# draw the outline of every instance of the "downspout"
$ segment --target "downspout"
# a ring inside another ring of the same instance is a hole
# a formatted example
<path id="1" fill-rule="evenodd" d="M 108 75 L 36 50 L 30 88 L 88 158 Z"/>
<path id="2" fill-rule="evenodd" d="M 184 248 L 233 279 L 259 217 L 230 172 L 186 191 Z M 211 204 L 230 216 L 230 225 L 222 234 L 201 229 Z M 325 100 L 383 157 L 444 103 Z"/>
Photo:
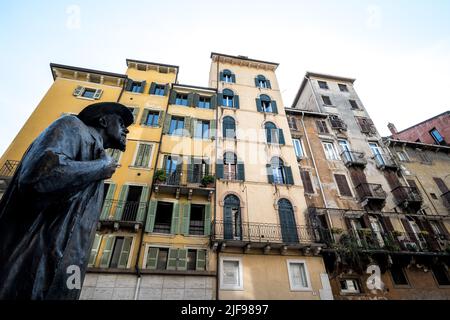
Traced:
<path id="1" fill-rule="evenodd" d="M 216 271 L 217 276 L 216 277 L 216 300 L 219 300 L 219 264 L 220 252 L 219 248 L 217 248 Z M 217 216 L 217 207 L 216 203 L 217 199 L 217 177 L 216 179 L 216 188 L 214 194 L 214 221 L 213 225 L 214 229 L 214 235 L 215 233 L 215 227 Z M 219 67 L 220 59 L 219 56 L 217 62 L 216 74 L 217 78 L 216 79 L 216 91 L 218 95 L 219 87 L 219 79 L 220 71 Z M 216 131 L 219 126 L 219 101 L 217 101 L 216 106 Z M 217 170 L 218 150 L 218 132 L 216 132 L 216 168 Z M 216 174 L 217 176 L 217 171 Z"/>

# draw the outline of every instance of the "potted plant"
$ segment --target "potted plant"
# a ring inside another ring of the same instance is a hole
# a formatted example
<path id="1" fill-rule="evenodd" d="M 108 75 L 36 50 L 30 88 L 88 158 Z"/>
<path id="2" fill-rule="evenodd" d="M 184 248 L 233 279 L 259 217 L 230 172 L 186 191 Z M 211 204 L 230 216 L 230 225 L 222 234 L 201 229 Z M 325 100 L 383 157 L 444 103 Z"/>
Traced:
<path id="1" fill-rule="evenodd" d="M 165 171 L 161 169 L 160 169 L 156 171 L 154 175 L 154 181 L 157 183 L 162 183 L 166 182 L 167 176 Z"/>
<path id="2" fill-rule="evenodd" d="M 335 234 L 339 235 L 343 233 L 345 231 L 341 228 L 332 228 L 331 231 L 334 235 Z"/>
<path id="3" fill-rule="evenodd" d="M 201 181 L 202 186 L 205 187 L 211 188 L 213 186 L 215 179 L 215 177 L 210 175 L 207 175 L 203 177 Z"/>

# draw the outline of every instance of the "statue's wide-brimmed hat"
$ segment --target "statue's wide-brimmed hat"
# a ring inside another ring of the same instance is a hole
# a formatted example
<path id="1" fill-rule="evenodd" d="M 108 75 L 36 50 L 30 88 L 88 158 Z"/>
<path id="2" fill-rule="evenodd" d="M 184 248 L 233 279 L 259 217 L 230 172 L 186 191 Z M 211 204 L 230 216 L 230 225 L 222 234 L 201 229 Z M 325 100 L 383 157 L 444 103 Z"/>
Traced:
<path id="1" fill-rule="evenodd" d="M 104 115 L 111 114 L 116 114 L 121 116 L 126 127 L 130 126 L 134 121 L 134 117 L 131 111 L 125 106 L 119 103 L 113 102 L 103 102 L 99 103 L 92 104 L 86 107 L 78 114 L 78 118 L 88 125 L 96 124 L 97 119 Z"/>

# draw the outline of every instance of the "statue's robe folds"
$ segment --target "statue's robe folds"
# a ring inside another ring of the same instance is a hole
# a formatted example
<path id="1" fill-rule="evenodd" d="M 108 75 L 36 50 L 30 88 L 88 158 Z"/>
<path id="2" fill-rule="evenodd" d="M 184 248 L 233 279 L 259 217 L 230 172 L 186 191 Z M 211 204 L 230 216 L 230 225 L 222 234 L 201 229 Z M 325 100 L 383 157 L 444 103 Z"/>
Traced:
<path id="1" fill-rule="evenodd" d="M 80 289 L 70 289 L 77 284 L 73 270 L 68 270 L 68 266 L 78 266 L 81 272 L 81 285 L 87 267 L 90 247 L 94 237 L 101 210 L 103 195 L 103 180 L 98 176 L 106 163 L 98 159 L 104 151 L 102 138 L 94 128 L 87 126 L 75 116 L 65 116 L 52 123 L 32 144 L 24 156 L 6 192 L 0 202 L 0 299 L 52 300 L 61 299 L 68 300 L 79 299 Z"/>

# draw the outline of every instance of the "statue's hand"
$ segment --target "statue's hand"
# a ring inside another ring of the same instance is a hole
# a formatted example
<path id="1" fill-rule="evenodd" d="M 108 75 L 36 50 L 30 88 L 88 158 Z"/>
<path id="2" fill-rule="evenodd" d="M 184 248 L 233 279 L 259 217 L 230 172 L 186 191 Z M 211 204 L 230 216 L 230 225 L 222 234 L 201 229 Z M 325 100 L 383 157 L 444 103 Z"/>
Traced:
<path id="1" fill-rule="evenodd" d="M 101 175 L 102 179 L 108 179 L 112 177 L 112 176 L 115 172 L 118 166 L 117 162 L 111 157 L 106 154 L 107 153 L 102 153 L 100 160 L 104 162 L 106 164 L 105 165 L 102 171 L 103 171 Z"/>

